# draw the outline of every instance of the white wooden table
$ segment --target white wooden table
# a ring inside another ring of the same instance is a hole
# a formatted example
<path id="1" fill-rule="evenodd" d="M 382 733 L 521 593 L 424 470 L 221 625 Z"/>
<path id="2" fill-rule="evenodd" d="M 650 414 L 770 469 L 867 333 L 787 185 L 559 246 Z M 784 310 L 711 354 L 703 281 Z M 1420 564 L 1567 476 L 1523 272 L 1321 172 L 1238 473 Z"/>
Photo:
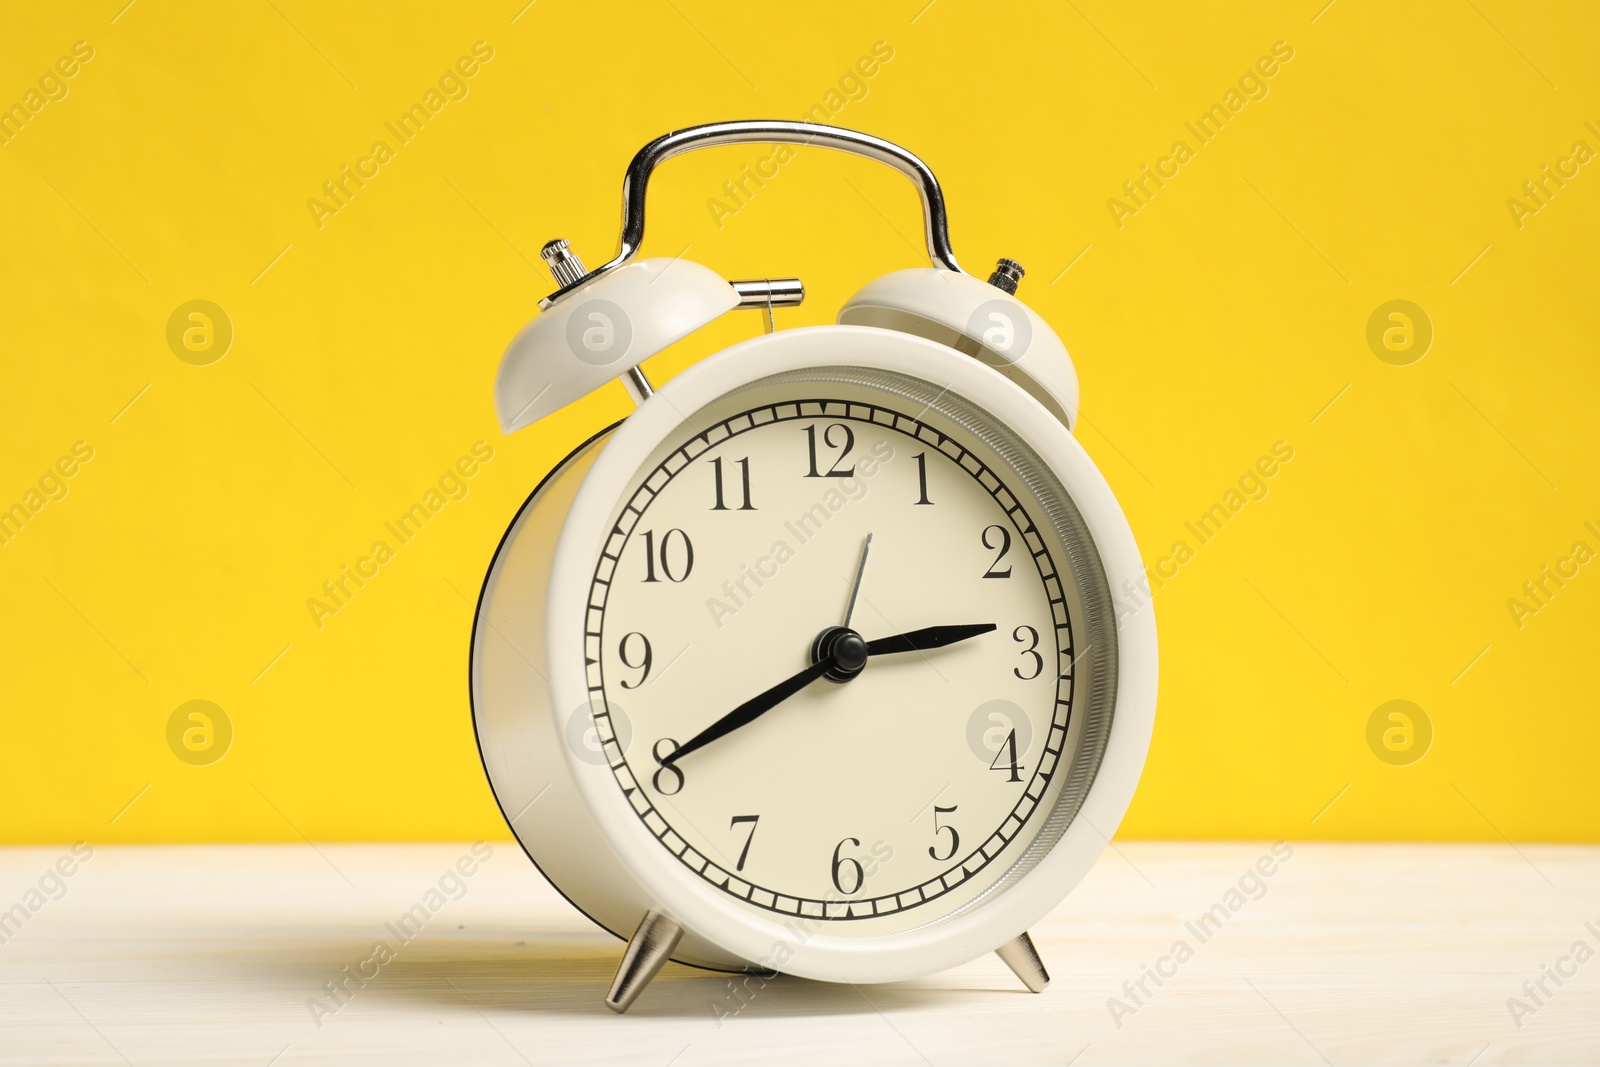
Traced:
<path id="1" fill-rule="evenodd" d="M 1579 940 L 1600 952 L 1600 847 L 1300 844 L 1271 877 L 1230 898 L 1267 845 L 1119 842 L 1064 905 L 1033 932 L 1055 981 L 1044 995 L 1027 995 L 993 955 L 925 980 L 858 988 L 779 978 L 736 1012 L 723 977 L 669 964 L 627 1017 L 613 1016 L 601 1002 L 622 945 L 591 926 L 544 883 L 515 845 L 499 842 L 475 874 L 428 900 L 468 845 L 99 847 L 60 882 L 48 875 L 65 848 L 0 849 L 0 909 L 22 904 L 0 922 L 0 1064 L 580 1064 L 810 1064 L 1393 1063 L 1600 1063 L 1600 959 L 1562 962 Z M 388 927 L 419 902 L 432 914 L 406 942 Z M 1549 965 L 1571 973 L 1534 1000 L 1524 989 Z M 1189 926 L 1220 902 L 1202 940 Z M 339 979 L 350 991 L 334 1001 L 324 985 Z M 373 957 L 380 939 L 395 948 L 392 960 Z M 1180 963 L 1171 953 L 1180 940 L 1194 952 Z M 375 975 L 359 987 L 343 968 Z M 1510 997 L 1535 1010 L 1512 1017 Z M 1143 975 L 1160 964 L 1162 985 Z"/>

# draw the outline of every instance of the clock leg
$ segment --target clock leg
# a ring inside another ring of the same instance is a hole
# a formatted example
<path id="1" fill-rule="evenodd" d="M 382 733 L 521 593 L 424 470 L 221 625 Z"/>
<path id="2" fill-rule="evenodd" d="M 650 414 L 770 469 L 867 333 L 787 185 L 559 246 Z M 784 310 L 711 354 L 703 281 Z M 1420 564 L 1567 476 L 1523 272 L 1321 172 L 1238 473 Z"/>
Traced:
<path id="1" fill-rule="evenodd" d="M 605 1000 L 607 1007 L 618 1013 L 626 1012 L 643 989 L 656 975 L 676 947 L 683 933 L 682 928 L 669 919 L 652 910 L 647 912 L 629 942 Z"/>
<path id="2" fill-rule="evenodd" d="M 1031 993 L 1041 993 L 1051 980 L 1028 933 L 1024 932 L 995 951 Z"/>

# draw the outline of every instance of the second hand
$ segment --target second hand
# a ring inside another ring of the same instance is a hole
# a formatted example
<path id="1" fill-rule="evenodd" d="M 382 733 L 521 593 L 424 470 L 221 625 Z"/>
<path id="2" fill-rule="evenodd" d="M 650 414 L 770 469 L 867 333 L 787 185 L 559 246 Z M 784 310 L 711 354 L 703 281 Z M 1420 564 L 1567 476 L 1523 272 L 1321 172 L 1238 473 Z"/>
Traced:
<path id="1" fill-rule="evenodd" d="M 869 532 L 866 536 L 842 625 L 848 628 L 855 604 L 861 585 L 873 535 Z"/>

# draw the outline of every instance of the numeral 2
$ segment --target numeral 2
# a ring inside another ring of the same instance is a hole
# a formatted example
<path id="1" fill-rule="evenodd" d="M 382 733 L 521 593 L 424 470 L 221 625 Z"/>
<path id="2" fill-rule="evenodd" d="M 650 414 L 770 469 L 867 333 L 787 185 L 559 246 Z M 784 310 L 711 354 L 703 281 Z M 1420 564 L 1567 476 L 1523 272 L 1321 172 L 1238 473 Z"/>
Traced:
<path id="1" fill-rule="evenodd" d="M 986 579 L 997 578 L 1009 578 L 1013 571 L 1009 564 L 1001 571 L 1000 566 L 1011 546 L 1011 534 L 1005 527 L 998 524 L 992 524 L 984 529 L 981 538 L 984 548 L 997 551 L 996 558 L 982 577 Z M 998 533 L 999 544 L 991 544 L 991 531 Z"/>

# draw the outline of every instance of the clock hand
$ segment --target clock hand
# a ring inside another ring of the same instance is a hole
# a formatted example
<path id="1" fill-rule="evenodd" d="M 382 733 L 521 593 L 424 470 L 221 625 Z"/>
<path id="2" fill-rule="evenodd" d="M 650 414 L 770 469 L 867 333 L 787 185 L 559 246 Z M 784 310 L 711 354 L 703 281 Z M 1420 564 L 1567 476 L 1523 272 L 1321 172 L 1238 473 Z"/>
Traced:
<path id="1" fill-rule="evenodd" d="M 836 640 L 829 640 L 824 648 L 823 637 L 834 638 L 846 632 L 860 587 L 872 539 L 870 531 L 866 536 L 851 589 L 843 626 L 825 631 L 813 645 L 814 664 L 804 670 L 744 703 L 719 719 L 659 762 L 664 766 L 673 764 L 681 757 L 751 722 L 775 706 L 840 665 L 836 658 L 840 648 Z M 843 648 L 847 666 L 857 673 L 865 662 L 864 642 L 850 630 L 853 640 Z"/>
<path id="2" fill-rule="evenodd" d="M 997 629 L 995 623 L 983 624 L 947 625 L 931 626 L 866 642 L 866 651 L 869 656 L 933 649 L 963 641 Z"/>
<path id="3" fill-rule="evenodd" d="M 936 649 L 997 630 L 995 623 L 931 626 L 866 642 L 848 628 L 830 628 L 823 636 L 834 636 L 835 640 L 827 642 L 827 650 L 810 666 L 743 703 L 691 738 L 684 744 L 660 760 L 663 766 L 673 765 L 684 756 L 750 723 L 836 668 L 849 668 L 848 678 L 858 673 L 870 656 Z"/>
<path id="4" fill-rule="evenodd" d="M 831 653 L 803 670 L 740 705 L 700 732 L 660 761 L 665 766 L 672 766 L 683 756 L 700 748 L 753 721 L 780 703 L 822 677 L 836 665 Z"/>
<path id="5" fill-rule="evenodd" d="M 842 625 L 848 628 L 855 604 L 861 585 L 868 554 L 871 544 L 873 535 L 869 532 L 866 536 L 857 570 L 851 590 L 847 608 Z"/>

